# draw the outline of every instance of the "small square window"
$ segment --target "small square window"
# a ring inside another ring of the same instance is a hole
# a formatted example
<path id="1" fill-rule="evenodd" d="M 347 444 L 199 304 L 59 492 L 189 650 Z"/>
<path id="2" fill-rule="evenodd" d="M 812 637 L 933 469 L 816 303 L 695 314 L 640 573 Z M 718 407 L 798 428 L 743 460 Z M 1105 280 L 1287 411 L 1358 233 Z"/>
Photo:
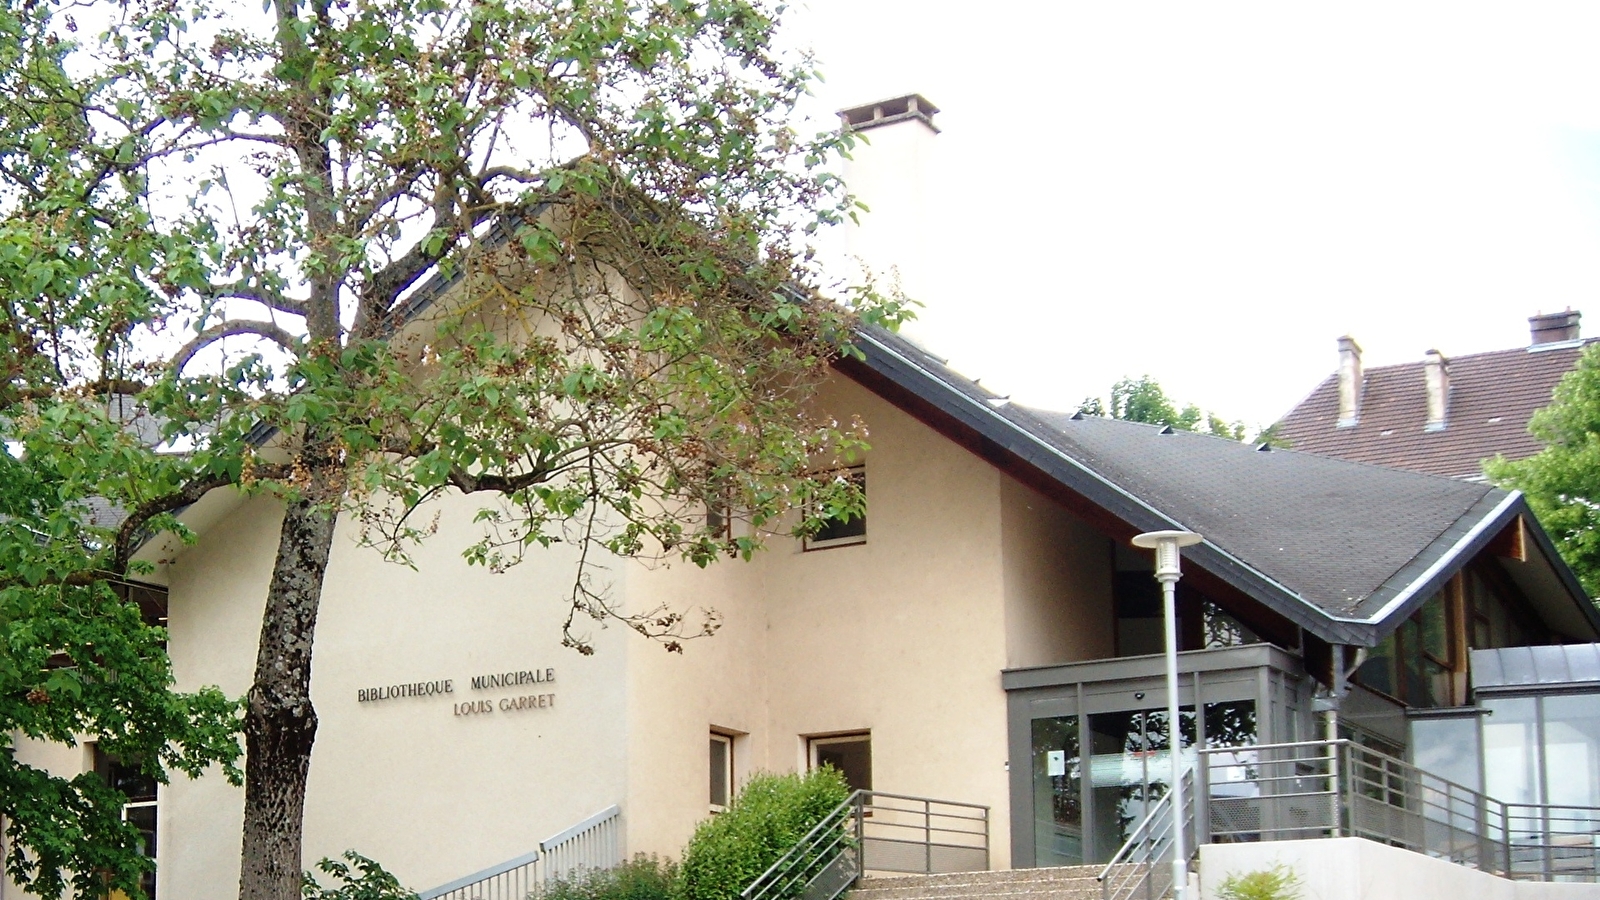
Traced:
<path id="1" fill-rule="evenodd" d="M 859 516 L 843 519 L 828 519 L 815 534 L 805 539 L 804 549 L 809 550 L 864 543 L 867 538 L 867 520 L 864 512 Z M 865 469 L 859 466 L 848 469 L 847 476 L 865 496 L 867 487 Z"/>
<path id="2" fill-rule="evenodd" d="M 709 804 L 712 811 L 719 812 L 725 809 L 731 801 L 734 781 L 733 772 L 733 736 L 712 731 L 709 736 Z"/>
<path id="3" fill-rule="evenodd" d="M 823 765 L 830 765 L 842 773 L 851 790 L 872 790 L 871 742 L 870 733 L 855 733 L 811 738 L 808 742 L 811 768 L 817 768 Z"/>

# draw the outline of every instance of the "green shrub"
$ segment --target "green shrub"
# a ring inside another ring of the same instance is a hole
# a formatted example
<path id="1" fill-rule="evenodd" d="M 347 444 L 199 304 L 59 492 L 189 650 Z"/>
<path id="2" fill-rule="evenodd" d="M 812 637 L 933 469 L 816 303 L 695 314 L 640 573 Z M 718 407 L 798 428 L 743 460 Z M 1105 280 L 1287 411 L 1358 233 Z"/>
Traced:
<path id="1" fill-rule="evenodd" d="M 1239 874 L 1229 874 L 1217 887 L 1218 900 L 1298 900 L 1301 895 L 1301 883 L 1298 876 L 1289 868 L 1280 864 L 1267 869 Z"/>
<path id="2" fill-rule="evenodd" d="M 377 863 L 353 851 L 347 851 L 342 855 L 348 864 L 325 858 L 317 863 L 317 869 L 333 877 L 338 884 L 333 887 L 323 887 L 311 872 L 304 873 L 302 884 L 303 900 L 416 900 L 416 893 L 405 889 L 395 877 L 386 871 Z"/>
<path id="3" fill-rule="evenodd" d="M 571 879 L 557 879 L 550 882 L 540 894 L 540 900 L 671 900 L 677 875 L 677 867 L 670 861 L 640 854 L 612 869 L 585 873 Z"/>
<path id="4" fill-rule="evenodd" d="M 725 811 L 701 823 L 686 848 L 677 883 L 679 900 L 732 900 L 849 796 L 850 790 L 841 773 L 826 765 L 803 775 L 762 774 L 752 778 Z"/>

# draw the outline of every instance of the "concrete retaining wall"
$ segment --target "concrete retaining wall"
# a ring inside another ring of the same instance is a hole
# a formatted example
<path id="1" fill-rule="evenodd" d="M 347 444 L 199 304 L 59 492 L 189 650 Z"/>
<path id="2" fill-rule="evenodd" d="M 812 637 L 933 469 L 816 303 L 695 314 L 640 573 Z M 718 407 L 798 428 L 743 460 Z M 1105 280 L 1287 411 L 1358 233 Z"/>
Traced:
<path id="1" fill-rule="evenodd" d="M 1217 887 L 1226 877 L 1281 865 L 1293 870 L 1301 882 L 1300 900 L 1544 900 L 1600 900 L 1600 884 L 1581 884 L 1517 882 L 1423 855 L 1358 838 L 1204 845 L 1200 852 L 1201 900 L 1218 900 Z"/>

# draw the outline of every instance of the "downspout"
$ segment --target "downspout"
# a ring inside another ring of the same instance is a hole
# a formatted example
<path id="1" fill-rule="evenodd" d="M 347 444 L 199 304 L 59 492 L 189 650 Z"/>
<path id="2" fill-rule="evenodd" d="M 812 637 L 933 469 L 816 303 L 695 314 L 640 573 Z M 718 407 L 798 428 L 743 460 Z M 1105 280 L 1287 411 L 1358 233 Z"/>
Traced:
<path id="1" fill-rule="evenodd" d="M 1330 648 L 1330 685 L 1325 696 L 1313 699 L 1313 709 L 1324 713 L 1324 740 L 1327 744 L 1331 813 L 1330 821 L 1332 837 L 1342 837 L 1341 818 L 1341 782 L 1339 744 L 1339 709 L 1349 690 L 1349 678 L 1366 661 L 1367 649 L 1363 647 L 1356 648 L 1355 659 L 1349 667 L 1342 665 L 1345 645 L 1334 644 Z"/>

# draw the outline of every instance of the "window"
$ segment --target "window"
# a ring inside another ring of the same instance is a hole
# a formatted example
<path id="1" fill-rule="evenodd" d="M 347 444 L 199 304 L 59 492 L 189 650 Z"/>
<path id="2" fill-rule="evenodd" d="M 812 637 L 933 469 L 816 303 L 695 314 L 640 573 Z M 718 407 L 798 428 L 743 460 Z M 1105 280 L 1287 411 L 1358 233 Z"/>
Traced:
<path id="1" fill-rule="evenodd" d="M 95 743 L 92 747 L 94 771 L 110 786 L 127 797 L 122 813 L 123 820 L 133 825 L 141 835 L 140 854 L 154 860 L 157 855 L 157 787 L 154 779 L 144 774 L 136 767 L 125 764 L 114 756 L 105 753 Z M 143 874 L 142 887 L 147 898 L 156 900 L 156 884 L 154 869 Z"/>
<path id="2" fill-rule="evenodd" d="M 805 540 L 804 549 L 809 550 L 864 543 L 866 539 L 867 520 L 864 513 L 859 516 L 837 519 L 828 519 L 816 533 Z M 865 471 L 864 467 L 855 467 L 848 470 L 842 477 L 848 478 L 865 497 L 867 488 Z"/>
<path id="3" fill-rule="evenodd" d="M 733 794 L 734 777 L 733 758 L 734 754 L 733 739 L 731 735 L 713 731 L 709 737 L 709 804 L 712 811 L 720 812 L 729 805 Z"/>
<path id="4" fill-rule="evenodd" d="M 839 770 L 852 790 L 872 790 L 872 780 L 870 732 L 813 738 L 809 742 L 811 768 L 829 765 Z"/>
<path id="5" fill-rule="evenodd" d="M 1464 662 L 1455 647 L 1457 627 L 1447 591 L 1442 591 L 1428 599 L 1413 615 L 1370 651 L 1369 657 L 1356 674 L 1355 681 L 1372 690 L 1389 696 L 1411 707 L 1426 708 L 1454 706 L 1459 700 L 1454 674 Z"/>

